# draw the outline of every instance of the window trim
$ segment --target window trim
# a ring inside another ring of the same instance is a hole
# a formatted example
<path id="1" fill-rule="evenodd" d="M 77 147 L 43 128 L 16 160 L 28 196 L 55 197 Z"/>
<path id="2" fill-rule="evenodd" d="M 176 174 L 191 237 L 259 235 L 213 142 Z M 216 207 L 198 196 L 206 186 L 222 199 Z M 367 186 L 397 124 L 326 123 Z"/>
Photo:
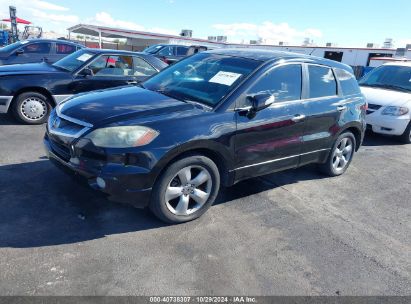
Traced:
<path id="1" fill-rule="evenodd" d="M 305 83 L 304 78 L 304 63 L 302 62 L 284 62 L 286 63 L 275 64 L 271 66 L 267 69 L 261 72 L 257 78 L 249 85 L 250 88 L 263 78 L 266 74 L 270 73 L 275 69 L 286 66 L 291 65 L 299 65 L 301 68 L 301 90 L 300 99 L 291 100 L 287 101 L 276 101 L 271 105 L 267 108 L 274 108 L 281 105 L 282 106 L 287 104 L 300 103 L 304 100 L 303 96 Z M 240 96 L 238 96 L 234 102 L 235 106 L 234 107 L 234 111 L 238 111 L 244 108 L 240 106 L 238 106 L 238 101 L 241 99 L 245 98 L 248 94 L 249 89 L 242 92 Z"/>
<path id="2" fill-rule="evenodd" d="M 319 100 L 320 101 L 325 99 L 342 97 L 341 94 L 341 90 L 340 85 L 335 73 L 334 69 L 335 68 L 330 66 L 314 63 L 304 63 L 304 76 L 306 84 L 306 88 L 304 98 L 301 99 L 304 101 L 315 101 Z M 310 94 L 310 83 L 309 66 L 316 66 L 330 69 L 332 71 L 336 85 L 336 90 L 337 90 L 335 95 L 330 95 L 318 97 L 309 98 Z"/>

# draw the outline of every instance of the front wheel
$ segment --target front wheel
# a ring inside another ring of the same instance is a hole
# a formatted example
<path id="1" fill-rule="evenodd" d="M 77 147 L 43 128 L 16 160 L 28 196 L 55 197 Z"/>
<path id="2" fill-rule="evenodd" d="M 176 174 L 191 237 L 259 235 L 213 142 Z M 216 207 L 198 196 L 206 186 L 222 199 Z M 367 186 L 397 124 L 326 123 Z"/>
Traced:
<path id="1" fill-rule="evenodd" d="M 199 217 L 207 211 L 214 202 L 219 190 L 220 182 L 220 177 L 218 169 L 214 162 L 205 156 L 199 155 L 193 155 L 177 161 L 169 166 L 164 173 L 160 176 L 153 189 L 152 199 L 149 206 L 152 212 L 161 220 L 167 223 L 176 224 L 193 220 Z"/>
<path id="2" fill-rule="evenodd" d="M 332 176 L 338 176 L 343 174 L 348 168 L 352 160 L 356 147 L 356 141 L 354 135 L 350 132 L 345 132 L 339 136 L 335 142 L 331 150 L 326 163 L 320 165 L 319 167 L 322 172 L 327 175 Z"/>
<path id="3" fill-rule="evenodd" d="M 411 143 L 411 121 L 408 125 L 408 126 L 402 136 L 400 136 L 400 140 L 404 143 L 409 144 Z"/>
<path id="4" fill-rule="evenodd" d="M 50 102 L 48 98 L 42 94 L 35 92 L 27 92 L 19 95 L 13 103 L 12 106 L 12 112 L 17 119 L 23 123 L 28 124 L 40 124 L 45 123 L 47 119 L 52 107 Z"/>

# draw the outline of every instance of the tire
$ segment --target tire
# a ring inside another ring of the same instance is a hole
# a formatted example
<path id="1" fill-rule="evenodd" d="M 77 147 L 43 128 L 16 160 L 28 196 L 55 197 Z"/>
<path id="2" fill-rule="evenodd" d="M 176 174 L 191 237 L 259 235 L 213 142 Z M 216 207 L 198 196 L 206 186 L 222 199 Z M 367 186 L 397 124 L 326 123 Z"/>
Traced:
<path id="1" fill-rule="evenodd" d="M 356 150 L 356 141 L 355 137 L 352 133 L 348 131 L 341 134 L 336 140 L 333 146 L 327 159 L 326 163 L 319 165 L 320 171 L 325 174 L 332 177 L 339 176 L 345 173 L 350 165 Z"/>
<path id="2" fill-rule="evenodd" d="M 401 142 L 405 143 L 406 144 L 410 144 L 411 142 L 411 121 L 408 125 L 408 126 L 405 131 L 400 137 Z"/>
<path id="3" fill-rule="evenodd" d="M 32 125 L 37 124 L 42 124 L 47 121 L 50 112 L 52 108 L 50 100 L 42 94 L 35 92 L 26 92 L 19 95 L 13 103 L 11 108 L 12 112 L 16 119 L 23 123 Z"/>
<path id="4" fill-rule="evenodd" d="M 151 201 L 149 207 L 156 217 L 165 222 L 171 224 L 177 224 L 191 221 L 201 216 L 209 209 L 216 199 L 220 185 L 220 176 L 219 171 L 215 163 L 207 157 L 200 155 L 191 155 L 172 163 L 158 179 L 153 188 Z"/>

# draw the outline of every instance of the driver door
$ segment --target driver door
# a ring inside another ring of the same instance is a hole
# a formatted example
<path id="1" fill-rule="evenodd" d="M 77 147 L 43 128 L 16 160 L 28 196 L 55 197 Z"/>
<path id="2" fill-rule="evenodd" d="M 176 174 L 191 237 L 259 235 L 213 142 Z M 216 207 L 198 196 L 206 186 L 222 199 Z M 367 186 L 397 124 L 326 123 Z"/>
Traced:
<path id="1" fill-rule="evenodd" d="M 280 170 L 297 167 L 303 146 L 303 137 L 305 125 L 304 116 L 304 109 L 301 101 L 302 87 L 302 64 L 287 64 L 275 67 L 269 71 L 264 73 L 238 101 L 236 114 L 237 128 L 237 133 L 235 137 L 236 168 L 236 179 L 263 175 Z M 248 103 L 247 96 L 260 93 L 269 93 L 275 97 L 274 103 L 270 106 L 257 112 L 251 112 L 243 109 L 252 106 Z"/>
<path id="2" fill-rule="evenodd" d="M 39 63 L 44 61 L 47 62 L 49 57 L 52 50 L 52 43 L 40 42 L 36 42 L 34 43 L 29 43 L 21 47 L 12 54 L 8 61 L 9 64 L 14 64 L 35 63 Z"/>
<path id="3" fill-rule="evenodd" d="M 73 81 L 70 87 L 72 94 L 104 89 L 132 84 L 136 84 L 138 82 L 136 77 L 134 76 L 133 57 L 126 55 L 103 55 L 99 57 L 86 67 L 92 71 L 92 75 L 86 75 L 82 74 L 82 71 L 78 72 Z"/>

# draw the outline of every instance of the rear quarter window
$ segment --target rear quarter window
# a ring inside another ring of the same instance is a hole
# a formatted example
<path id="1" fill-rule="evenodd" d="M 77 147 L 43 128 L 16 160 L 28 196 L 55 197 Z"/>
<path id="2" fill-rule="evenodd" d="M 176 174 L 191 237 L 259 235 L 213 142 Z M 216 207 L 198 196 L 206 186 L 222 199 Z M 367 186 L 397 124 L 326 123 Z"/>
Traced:
<path id="1" fill-rule="evenodd" d="M 360 89 L 357 80 L 356 80 L 354 75 L 342 69 L 335 69 L 335 73 L 338 80 L 340 84 L 343 95 L 346 96 L 360 94 Z"/>

